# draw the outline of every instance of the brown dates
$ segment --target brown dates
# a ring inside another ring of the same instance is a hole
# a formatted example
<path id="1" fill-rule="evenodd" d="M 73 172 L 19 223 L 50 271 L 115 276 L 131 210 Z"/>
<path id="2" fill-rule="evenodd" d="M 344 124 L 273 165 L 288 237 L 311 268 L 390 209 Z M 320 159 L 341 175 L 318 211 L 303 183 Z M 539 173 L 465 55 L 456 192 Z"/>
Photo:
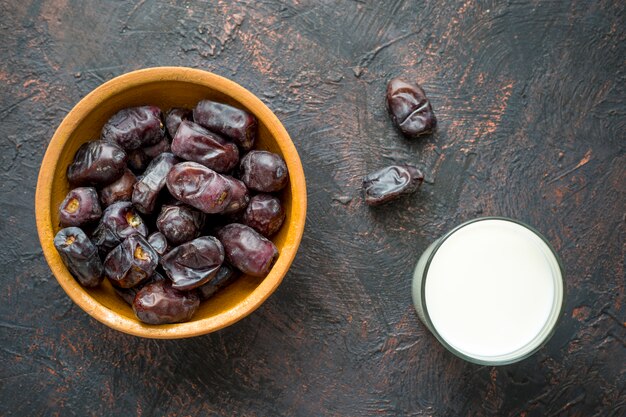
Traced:
<path id="1" fill-rule="evenodd" d="M 174 245 L 178 245 L 196 238 L 200 235 L 200 231 L 204 224 L 204 214 L 196 210 L 183 205 L 164 205 L 157 219 L 156 224 L 160 232 Z"/>
<path id="2" fill-rule="evenodd" d="M 96 221 L 101 217 L 102 213 L 96 189 L 91 187 L 79 187 L 70 191 L 59 207 L 59 212 L 60 224 L 63 226 L 79 226 Z"/>
<path id="3" fill-rule="evenodd" d="M 149 279 L 133 287 L 129 288 L 124 288 L 113 286 L 113 288 L 117 295 L 121 297 L 128 305 L 132 306 L 136 295 L 143 287 L 151 283 L 166 280 L 163 276 L 156 271 Z"/>
<path id="4" fill-rule="evenodd" d="M 383 204 L 404 195 L 412 193 L 416 191 L 423 181 L 423 175 L 419 169 L 410 165 L 393 165 L 371 173 L 364 178 L 363 185 L 366 203 L 371 206 Z"/>
<path id="5" fill-rule="evenodd" d="M 175 136 L 180 124 L 185 120 L 192 120 L 192 110 L 184 108 L 172 108 L 167 112 L 166 119 L 166 126 L 170 137 L 172 138 Z"/>
<path id="6" fill-rule="evenodd" d="M 104 269 L 106 277 L 116 286 L 124 288 L 129 288 L 133 287 L 149 278 L 153 273 L 158 263 L 158 255 L 143 236 L 136 234 L 128 237 L 120 244 L 109 253 L 104 261 Z"/>
<path id="7" fill-rule="evenodd" d="M 266 237 L 270 237 L 280 229 L 285 219 L 285 213 L 280 201 L 278 198 L 269 194 L 258 194 L 251 199 L 243 214 L 243 223 L 251 227 Z"/>
<path id="8" fill-rule="evenodd" d="M 106 208 L 100 221 L 93 235 L 94 242 L 98 248 L 101 255 L 105 255 L 127 237 L 134 234 L 139 234 L 146 237 L 148 231 L 147 227 L 143 220 L 132 206 L 131 202 L 117 202 Z"/>
<path id="9" fill-rule="evenodd" d="M 148 242 L 153 248 L 159 256 L 162 256 L 169 251 L 170 247 L 166 238 L 162 233 L 158 232 L 154 232 L 147 237 Z"/>
<path id="10" fill-rule="evenodd" d="M 198 296 L 195 292 L 180 291 L 176 289 L 166 280 L 151 283 L 146 285 L 138 291 L 134 299 L 132 306 L 134 312 L 138 319 L 147 324 L 163 324 L 183 322 L 190 320 L 193 315 L 199 307 L 200 300 Z"/>
<path id="11" fill-rule="evenodd" d="M 229 184 L 231 191 L 231 196 L 230 201 L 223 211 L 224 214 L 236 213 L 243 209 L 249 204 L 250 198 L 248 190 L 245 184 L 241 181 L 235 178 L 226 175 L 222 176 L 226 179 Z"/>
<path id="12" fill-rule="evenodd" d="M 268 238 L 281 228 L 286 216 L 280 196 L 271 194 L 283 190 L 289 181 L 287 166 L 281 155 L 254 149 L 259 122 L 251 113 L 229 105 L 202 99 L 193 110 L 180 107 L 171 108 L 165 116 L 158 107 L 147 105 L 119 110 L 102 126 L 99 139 L 82 144 L 66 171 L 70 191 L 59 207 L 60 230 L 54 238 L 54 245 L 69 271 L 81 285 L 92 287 L 100 285 L 106 276 L 117 294 L 131 306 L 137 318 L 147 324 L 179 323 L 192 319 L 201 301 L 209 299 L 244 273 L 257 277 L 267 276 L 278 257 L 278 249 Z"/>
<path id="13" fill-rule="evenodd" d="M 273 243 L 248 226 L 242 224 L 232 223 L 220 229 L 217 233 L 219 239 L 222 243 L 229 263 L 244 273 L 257 277 L 263 277 L 268 274 L 278 255 L 278 251 Z"/>
<path id="14" fill-rule="evenodd" d="M 207 130 L 198 124 L 188 121 L 183 121 L 180 125 L 173 139 L 171 147 L 172 152 L 177 156 L 183 159 L 199 163 L 217 172 L 222 173 L 232 170 L 239 163 L 239 152 L 237 147 L 233 142 L 228 142 L 218 135 Z"/>
<path id="15" fill-rule="evenodd" d="M 184 162 L 176 165 L 172 168 L 167 176 L 166 182 L 168 190 L 175 198 L 200 210 L 207 214 L 222 213 L 230 205 L 232 192 L 230 182 L 220 174 L 200 164 L 193 162 Z"/>
<path id="16" fill-rule="evenodd" d="M 119 179 L 112 183 L 101 189 L 100 194 L 100 200 L 105 207 L 119 201 L 131 201 L 132 195 L 133 187 L 137 180 L 134 174 L 128 169 L 126 169 L 123 175 Z"/>
<path id="17" fill-rule="evenodd" d="M 199 295 L 202 300 L 205 300 L 213 296 L 218 291 L 231 283 L 239 277 L 239 272 L 234 267 L 224 262 L 219 269 L 215 277 L 208 282 L 204 284 L 197 289 Z"/>
<path id="18" fill-rule="evenodd" d="M 69 227 L 60 230 L 56 235 L 54 239 L 54 245 L 69 271 L 80 284 L 86 287 L 94 287 L 100 284 L 103 279 L 103 266 L 99 257 L 95 246 L 81 229 L 77 227 Z"/>
<path id="19" fill-rule="evenodd" d="M 254 145 L 256 138 L 258 121 L 255 116 L 245 111 L 225 104 L 207 100 L 199 101 L 193 111 L 193 118 L 195 122 L 214 132 L 226 137 L 233 141 L 244 150 L 250 150 Z"/>
<path id="20" fill-rule="evenodd" d="M 409 138 L 415 138 L 421 135 L 429 133 L 436 127 L 437 121 L 430 102 L 426 96 L 424 91 L 416 82 L 407 82 L 399 78 L 395 78 L 390 80 L 387 86 L 386 100 L 388 111 L 394 124 L 403 134 Z"/>
<path id="21" fill-rule="evenodd" d="M 153 159 L 146 169 L 143 176 L 133 187 L 132 201 L 137 210 L 145 214 L 152 213 L 159 193 L 165 185 L 166 177 L 172 168 L 178 161 L 176 157 L 170 153 L 163 153 Z"/>
<path id="22" fill-rule="evenodd" d="M 164 137 L 164 127 L 161 120 L 162 114 L 160 109 L 155 106 L 142 106 L 123 109 L 112 116 L 104 125 L 101 132 L 101 140 L 109 142 L 116 143 L 125 150 L 132 150 L 144 146 L 154 145 Z"/>
<path id="23" fill-rule="evenodd" d="M 287 185 L 288 177 L 288 171 L 284 160 L 277 154 L 266 151 L 251 151 L 243 157 L 240 164 L 241 179 L 249 189 L 261 192 L 272 192 L 279 191 Z"/>
<path id="24" fill-rule="evenodd" d="M 71 186 L 91 185 L 98 186 L 103 186 L 113 182 L 123 175 L 126 168 L 127 156 L 124 150 L 115 144 L 101 141 L 91 141 L 82 145 L 75 154 L 73 162 L 69 166 L 67 170 L 67 178 Z"/>
<path id="25" fill-rule="evenodd" d="M 201 286 L 213 278 L 216 274 L 224 260 L 224 249 L 219 240 L 214 237 L 208 236 L 204 236 L 183 244 L 169 251 L 161 260 L 161 265 L 172 282 L 172 287 L 181 290 L 189 290 Z"/>

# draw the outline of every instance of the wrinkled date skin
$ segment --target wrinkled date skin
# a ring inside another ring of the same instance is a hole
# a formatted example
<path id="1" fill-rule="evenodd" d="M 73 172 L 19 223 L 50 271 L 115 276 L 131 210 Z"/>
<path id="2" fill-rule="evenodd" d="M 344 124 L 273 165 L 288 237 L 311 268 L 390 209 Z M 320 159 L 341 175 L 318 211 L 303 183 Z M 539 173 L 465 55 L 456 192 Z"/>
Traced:
<path id="1" fill-rule="evenodd" d="M 155 232 L 150 234 L 147 239 L 149 243 L 157 253 L 160 256 L 162 256 L 170 250 L 168 242 L 164 234 L 160 232 Z"/>
<path id="2" fill-rule="evenodd" d="M 127 156 L 126 152 L 114 143 L 109 143 L 101 141 L 91 141 L 82 145 L 75 154 L 73 162 L 69 166 L 67 170 L 67 178 L 71 186 L 91 185 L 94 186 L 105 186 L 115 181 L 124 174 L 126 168 Z"/>
<path id="3" fill-rule="evenodd" d="M 199 236 L 204 223 L 204 214 L 194 209 L 181 205 L 164 205 L 156 221 L 156 225 L 160 232 L 174 245 L 178 245 L 194 239 Z"/>
<path id="4" fill-rule="evenodd" d="M 250 200 L 249 192 L 247 188 L 243 182 L 233 177 L 225 175 L 223 177 L 229 182 L 231 190 L 231 198 L 229 203 L 224 210 L 223 214 L 229 214 L 238 212 L 244 209 L 248 204 Z"/>
<path id="5" fill-rule="evenodd" d="M 251 227 L 266 237 L 270 237 L 278 231 L 282 225 L 285 219 L 285 212 L 281 204 L 280 199 L 270 194 L 258 194 L 251 199 L 243 215 L 243 223 Z"/>
<path id="6" fill-rule="evenodd" d="M 195 122 L 214 132 L 226 137 L 233 141 L 244 150 L 251 150 L 256 139 L 258 122 L 255 116 L 243 110 L 228 105 L 207 100 L 199 101 L 193 111 L 193 118 Z"/>
<path id="7" fill-rule="evenodd" d="M 159 155 L 166 152 L 170 152 L 171 147 L 169 142 L 166 137 L 156 144 L 148 147 L 138 148 L 128 152 L 128 165 L 130 169 L 137 173 L 143 173 L 149 165 L 151 161 Z"/>
<path id="8" fill-rule="evenodd" d="M 185 108 L 172 108 L 167 112 L 166 119 L 166 126 L 170 137 L 174 138 L 181 123 L 186 120 L 191 121 L 193 117 L 192 110 Z"/>
<path id="9" fill-rule="evenodd" d="M 183 159 L 199 163 L 217 172 L 222 173 L 232 170 L 239 163 L 239 152 L 237 147 L 233 142 L 228 142 L 220 136 L 209 131 L 197 124 L 189 121 L 183 121 L 180 125 L 173 139 L 171 147 L 172 153 Z"/>
<path id="10" fill-rule="evenodd" d="M 386 98 L 388 111 L 395 126 L 408 138 L 414 138 L 431 132 L 436 128 L 437 122 L 430 102 L 426 96 L 424 91 L 416 82 L 407 82 L 399 78 L 395 78 L 390 80 L 387 86 Z"/>
<path id="11" fill-rule="evenodd" d="M 167 280 L 147 284 L 137 294 L 134 299 L 132 306 L 134 312 L 138 319 L 147 324 L 162 324 L 184 322 L 189 321 L 198 308 L 200 300 L 195 291 L 192 292 L 180 291 L 172 287 Z"/>
<path id="12" fill-rule="evenodd" d="M 130 288 L 148 279 L 154 272 L 158 264 L 158 255 L 143 236 L 136 234 L 130 236 L 108 254 L 104 261 L 104 269 L 106 277 L 110 280 L 113 285 L 125 288 Z"/>
<path id="13" fill-rule="evenodd" d="M 139 284 L 134 287 L 128 288 L 124 288 L 113 286 L 113 288 L 117 295 L 121 297 L 129 306 L 132 306 L 137 293 L 145 286 L 154 282 L 160 282 L 166 280 L 163 276 L 156 271 L 149 279 Z"/>
<path id="14" fill-rule="evenodd" d="M 102 212 L 98 198 L 98 194 L 95 188 L 91 187 L 79 187 L 70 191 L 59 207 L 59 212 L 60 224 L 65 227 L 70 226 L 79 226 L 96 221 L 102 216 Z"/>
<path id="15" fill-rule="evenodd" d="M 176 165 L 172 168 L 167 176 L 166 182 L 168 190 L 176 199 L 196 208 L 205 213 L 211 214 L 222 213 L 228 206 L 231 201 L 232 194 L 230 182 L 223 176 L 208 168 L 200 164 L 193 162 L 184 162 Z"/>
<path id="16" fill-rule="evenodd" d="M 86 287 L 94 287 L 99 285 L 103 279 L 103 266 L 95 246 L 81 229 L 77 227 L 70 227 L 59 230 L 54 239 L 54 245 L 64 263 L 67 267 L 69 271 L 80 284 Z"/>
<path id="17" fill-rule="evenodd" d="M 153 145 L 160 141 L 164 136 L 164 127 L 161 120 L 162 114 L 160 109 L 155 106 L 141 106 L 121 110 L 111 117 L 104 125 L 101 132 L 101 140 L 116 143 L 125 150 L 133 150 L 143 146 Z"/>
<path id="18" fill-rule="evenodd" d="M 197 290 L 201 300 L 205 300 L 213 296 L 218 291 L 236 280 L 240 274 L 236 269 L 227 263 L 223 263 L 214 278 L 205 284 L 197 288 Z"/>
<path id="19" fill-rule="evenodd" d="M 265 151 L 251 151 L 243 157 L 240 164 L 240 178 L 249 189 L 261 192 L 273 192 L 281 190 L 286 186 L 288 179 L 288 171 L 284 159 L 277 154 Z"/>
<path id="20" fill-rule="evenodd" d="M 139 174 L 145 171 L 151 160 L 151 159 L 145 152 L 143 148 L 139 148 L 128 152 L 128 167 L 135 173 Z"/>
<path id="21" fill-rule="evenodd" d="M 137 180 L 134 174 L 130 170 L 126 169 L 123 175 L 119 179 L 112 183 L 101 189 L 100 196 L 100 200 L 105 207 L 120 201 L 131 201 L 132 195 L 133 187 Z"/>
<path id="22" fill-rule="evenodd" d="M 145 215 L 153 212 L 158 195 L 165 185 L 166 178 L 170 170 L 178 161 L 176 157 L 170 153 L 163 153 L 154 158 L 146 170 L 141 180 L 137 181 L 133 188 L 132 201 L 136 208 Z"/>
<path id="23" fill-rule="evenodd" d="M 416 191 L 423 181 L 423 175 L 419 169 L 413 166 L 407 165 L 393 165 L 374 172 L 366 176 L 363 181 L 363 186 L 366 203 L 371 206 L 379 205 L 395 199 L 403 195 L 410 194 Z"/>
<path id="24" fill-rule="evenodd" d="M 147 157 L 151 159 L 155 158 L 159 155 L 163 153 L 171 151 L 171 145 L 168 139 L 165 137 L 160 141 L 153 145 L 141 148 Z"/>
<path id="25" fill-rule="evenodd" d="M 234 223 L 221 228 L 217 233 L 219 239 L 223 244 L 228 262 L 244 273 L 257 277 L 263 277 L 268 274 L 275 261 L 278 256 L 278 251 L 275 245 L 270 241 L 248 226 L 241 224 Z"/>
<path id="26" fill-rule="evenodd" d="M 188 290 L 199 287 L 213 278 L 217 273 L 224 260 L 225 253 L 222 245 L 219 240 L 211 236 L 204 236 L 183 244 L 169 251 L 161 260 L 161 265 L 172 282 L 172 287 L 181 290 Z"/>
<path id="27" fill-rule="evenodd" d="M 147 227 L 143 220 L 135 210 L 130 202 L 117 202 L 106 208 L 96 229 L 93 234 L 93 239 L 100 252 L 101 255 L 105 255 L 122 242 L 127 237 L 134 234 L 139 234 L 145 237 L 148 231 Z"/>

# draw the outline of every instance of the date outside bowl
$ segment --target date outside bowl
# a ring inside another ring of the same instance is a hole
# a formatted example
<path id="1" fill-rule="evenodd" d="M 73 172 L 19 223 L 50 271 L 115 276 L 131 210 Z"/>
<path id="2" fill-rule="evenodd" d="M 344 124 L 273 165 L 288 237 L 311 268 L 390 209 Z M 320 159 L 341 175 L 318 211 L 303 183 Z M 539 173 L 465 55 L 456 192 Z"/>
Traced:
<path id="1" fill-rule="evenodd" d="M 56 279 L 71 299 L 88 314 L 105 325 L 122 332 L 142 337 L 168 339 L 184 338 L 206 334 L 233 324 L 258 308 L 276 289 L 287 272 L 297 252 L 304 230 L 307 200 L 305 178 L 299 155 L 286 130 L 271 110 L 253 94 L 233 81 L 206 71 L 182 67 L 158 67 L 138 70 L 121 75 L 103 84 L 87 95 L 69 112 L 56 131 L 47 148 L 39 174 L 36 192 L 36 224 L 44 255 Z M 58 207 L 69 190 L 65 173 L 78 147 L 85 142 L 98 138 L 103 124 L 117 111 L 127 107 L 151 104 L 158 106 L 164 111 L 172 107 L 193 107 L 200 99 L 209 99 L 236 106 L 254 114 L 258 120 L 258 136 L 255 148 L 279 153 L 286 162 L 290 175 L 289 183 L 280 196 L 286 212 L 286 219 L 280 231 L 271 239 L 279 250 L 279 257 L 268 275 L 262 279 L 245 275 L 203 303 L 189 322 L 159 325 L 147 325 L 138 320 L 129 306 L 117 296 L 107 279 L 98 288 L 83 288 L 72 276 L 63 263 L 53 244 L 53 239 L 59 227 Z"/>

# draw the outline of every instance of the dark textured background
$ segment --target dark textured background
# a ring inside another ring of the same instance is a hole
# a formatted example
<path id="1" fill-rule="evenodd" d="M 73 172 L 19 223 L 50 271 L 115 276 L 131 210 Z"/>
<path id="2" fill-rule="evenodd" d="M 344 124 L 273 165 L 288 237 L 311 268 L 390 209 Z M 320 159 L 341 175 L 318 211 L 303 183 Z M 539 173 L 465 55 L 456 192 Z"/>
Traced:
<path id="1" fill-rule="evenodd" d="M 626 344 L 624 292 L 626 253 L 626 34 L 626 7 L 624 1 L 384 1 L 202 1 L 0 0 L 0 415 L 224 416 L 397 416 L 626 416 Z M 175 341 L 143 340 L 108 329 L 74 306 L 52 277 L 39 248 L 34 219 L 34 193 L 40 160 L 56 127 L 78 100 L 108 79 L 136 68 L 176 64 L 204 69 L 232 78 L 259 96 L 282 120 L 299 150 L 307 176 L 309 201 L 306 231 L 297 257 L 282 286 L 258 311 L 232 327 L 204 337 Z M 481 215 L 508 215 L 534 225 L 552 241 L 565 264 L 568 295 L 565 312 L 553 339 L 539 353 L 519 364 L 496 368 L 471 365 L 446 352 L 418 321 L 410 299 L 410 276 L 417 257 L 432 240 L 462 221 Z M 383 95 L 387 79 L 400 75 L 420 80 L 431 99 L 441 125 L 435 135 L 411 143 L 396 134 L 384 109 Z M 362 175 L 393 161 L 419 162 L 427 174 L 427 182 L 416 195 L 380 209 L 366 208 L 359 193 Z"/>

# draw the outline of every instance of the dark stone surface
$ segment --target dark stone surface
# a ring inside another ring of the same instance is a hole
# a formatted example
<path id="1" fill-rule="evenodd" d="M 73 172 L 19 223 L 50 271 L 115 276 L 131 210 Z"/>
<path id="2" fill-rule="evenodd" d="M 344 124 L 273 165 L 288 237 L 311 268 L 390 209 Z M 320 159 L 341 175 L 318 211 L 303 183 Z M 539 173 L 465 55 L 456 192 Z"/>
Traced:
<path id="1" fill-rule="evenodd" d="M 624 290 L 626 256 L 626 151 L 625 3 L 621 1 L 428 1 L 192 1 L 0 0 L 0 237 L 1 294 L 0 299 L 0 415 L 223 416 L 399 416 L 625 416 L 626 344 Z M 310 199 L 306 232 L 295 263 L 280 288 L 257 312 L 235 325 L 209 336 L 177 341 L 144 340 L 110 330 L 75 307 L 51 275 L 36 237 L 33 202 L 38 168 L 46 146 L 58 124 L 78 100 L 104 81 L 130 70 L 157 65 L 180 65 L 206 69 L 231 78 L 256 93 L 281 118 L 300 152 L 306 172 Z M 518 364 L 498 368 L 474 366 L 447 353 L 418 320 L 410 299 L 410 275 L 418 255 L 432 240 L 462 221 L 481 215 L 508 215 L 534 225 L 552 241 L 565 264 L 568 295 L 565 312 L 553 339 L 536 355 Z M 426 90 L 440 123 L 436 134 L 413 142 L 402 139 L 386 114 L 383 99 L 386 81 L 393 76 L 416 77 Z M 359 192 L 364 174 L 390 163 L 409 161 L 421 165 L 427 181 L 417 193 L 389 207 L 367 208 Z"/>

